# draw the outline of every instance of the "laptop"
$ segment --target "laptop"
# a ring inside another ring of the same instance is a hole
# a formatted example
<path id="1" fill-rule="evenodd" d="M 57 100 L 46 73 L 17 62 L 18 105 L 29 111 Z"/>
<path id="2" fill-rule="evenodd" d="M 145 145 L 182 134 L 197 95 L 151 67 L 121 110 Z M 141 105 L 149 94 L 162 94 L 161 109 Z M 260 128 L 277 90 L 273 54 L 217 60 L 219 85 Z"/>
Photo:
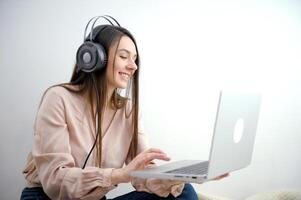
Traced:
<path id="1" fill-rule="evenodd" d="M 258 120 L 261 100 L 261 94 L 236 92 L 220 92 L 216 117 L 211 145 L 209 160 L 205 161 L 199 160 L 183 160 L 174 162 L 137 171 L 132 172 L 130 176 L 144 178 L 152 178 L 176 180 L 193 183 L 202 183 L 208 181 L 226 173 L 241 169 L 249 165 L 251 162 Z"/>

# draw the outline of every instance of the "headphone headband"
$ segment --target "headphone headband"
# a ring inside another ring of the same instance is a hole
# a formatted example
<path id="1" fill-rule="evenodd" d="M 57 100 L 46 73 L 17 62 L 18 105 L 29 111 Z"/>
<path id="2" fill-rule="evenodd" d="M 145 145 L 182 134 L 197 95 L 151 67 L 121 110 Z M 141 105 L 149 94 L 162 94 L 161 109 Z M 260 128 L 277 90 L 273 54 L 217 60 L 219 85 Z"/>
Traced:
<path id="1" fill-rule="evenodd" d="M 84 35 L 84 40 L 83 40 L 85 43 L 86 39 L 86 35 L 88 27 L 93 20 L 93 23 L 91 27 L 90 36 L 90 41 L 93 41 L 93 31 L 95 23 L 97 22 L 99 18 L 102 18 L 106 20 L 113 26 L 119 26 L 120 28 L 120 24 L 117 21 L 117 20 L 112 17 L 108 15 L 105 15 L 101 16 L 95 16 L 90 19 L 87 24 L 85 28 Z M 117 25 L 113 25 L 115 24 L 113 24 L 111 20 L 113 20 L 115 23 Z M 109 18 L 111 19 L 108 19 Z"/>
<path id="2" fill-rule="evenodd" d="M 116 25 L 120 27 L 121 26 L 116 19 L 109 15 L 105 15 L 103 16 L 108 17 L 112 19 L 115 23 L 116 24 L 118 24 Z"/>

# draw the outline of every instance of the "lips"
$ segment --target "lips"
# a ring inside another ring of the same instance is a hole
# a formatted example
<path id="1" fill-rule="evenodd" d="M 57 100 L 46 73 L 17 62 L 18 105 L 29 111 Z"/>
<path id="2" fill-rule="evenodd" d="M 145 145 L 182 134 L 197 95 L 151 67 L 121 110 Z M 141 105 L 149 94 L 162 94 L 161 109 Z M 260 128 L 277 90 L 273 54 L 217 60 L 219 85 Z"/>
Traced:
<path id="1" fill-rule="evenodd" d="M 128 80 L 129 80 L 130 76 L 130 74 L 123 72 L 119 72 L 119 73 L 123 79 Z"/>

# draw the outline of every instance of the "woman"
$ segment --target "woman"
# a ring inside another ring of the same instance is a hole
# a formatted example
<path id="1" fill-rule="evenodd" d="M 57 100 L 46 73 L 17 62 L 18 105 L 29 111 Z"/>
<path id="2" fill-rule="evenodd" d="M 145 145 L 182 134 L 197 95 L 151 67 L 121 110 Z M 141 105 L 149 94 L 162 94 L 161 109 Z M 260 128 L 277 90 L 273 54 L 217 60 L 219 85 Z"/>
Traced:
<path id="1" fill-rule="evenodd" d="M 173 181 L 153 179 L 142 179 L 134 178 L 129 175 L 131 171 L 148 167 L 153 164 L 153 159 L 169 160 L 166 154 L 159 149 L 149 148 L 144 132 L 140 126 L 138 113 L 139 103 L 138 93 L 139 85 L 139 55 L 135 39 L 128 30 L 119 26 L 103 25 L 93 28 L 84 44 L 90 46 L 89 42 L 99 45 L 107 56 L 107 62 L 105 57 L 101 58 L 102 66 L 87 70 L 82 62 L 91 63 L 93 54 L 85 53 L 79 55 L 81 47 L 78 52 L 76 65 L 70 82 L 50 87 L 43 96 L 35 121 L 33 147 L 28 157 L 28 161 L 23 173 L 27 182 L 27 187 L 22 191 L 21 199 L 105 199 L 105 194 L 121 183 L 131 182 L 137 191 L 121 196 L 115 199 L 159 199 L 163 197 L 170 199 L 197 199 L 197 196 L 191 185 Z M 126 89 L 125 97 L 120 94 L 120 89 Z"/>

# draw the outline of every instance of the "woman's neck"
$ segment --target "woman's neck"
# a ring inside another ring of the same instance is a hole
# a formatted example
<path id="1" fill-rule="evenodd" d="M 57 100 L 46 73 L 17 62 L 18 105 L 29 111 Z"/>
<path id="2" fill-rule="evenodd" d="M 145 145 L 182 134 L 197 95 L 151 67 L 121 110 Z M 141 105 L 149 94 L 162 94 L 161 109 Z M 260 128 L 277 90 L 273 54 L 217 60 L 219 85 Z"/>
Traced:
<path id="1" fill-rule="evenodd" d="M 108 86 L 107 90 L 106 103 L 105 107 L 106 109 L 110 108 L 108 109 L 113 109 L 114 107 L 112 104 L 112 99 L 115 89 L 116 88 Z"/>

